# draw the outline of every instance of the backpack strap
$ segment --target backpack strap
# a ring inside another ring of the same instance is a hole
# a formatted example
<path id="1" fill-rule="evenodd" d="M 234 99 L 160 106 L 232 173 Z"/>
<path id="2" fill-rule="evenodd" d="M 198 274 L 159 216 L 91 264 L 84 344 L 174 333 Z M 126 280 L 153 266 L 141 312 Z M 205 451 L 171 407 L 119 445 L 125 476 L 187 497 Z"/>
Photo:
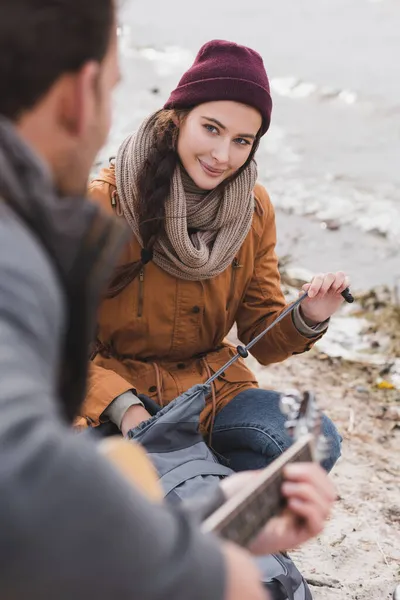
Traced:
<path id="1" fill-rule="evenodd" d="M 166 473 L 160 478 L 160 482 L 163 488 L 165 497 L 178 486 L 188 480 L 197 476 L 210 475 L 214 475 L 222 477 L 226 477 L 232 474 L 232 470 L 216 462 L 201 460 L 193 460 L 177 466 Z"/>

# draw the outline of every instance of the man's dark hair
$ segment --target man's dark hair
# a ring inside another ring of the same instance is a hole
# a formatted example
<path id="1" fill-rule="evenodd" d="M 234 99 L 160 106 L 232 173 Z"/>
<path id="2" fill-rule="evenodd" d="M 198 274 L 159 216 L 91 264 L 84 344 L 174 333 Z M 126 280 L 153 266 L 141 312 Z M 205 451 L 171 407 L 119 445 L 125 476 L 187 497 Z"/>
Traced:
<path id="1" fill-rule="evenodd" d="M 110 42 L 112 28 L 115 23 L 115 0 L 0 0 L 0 114 L 14 121 L 25 111 L 30 109 L 45 95 L 61 75 L 76 72 L 88 61 L 93 60 L 100 62 L 104 59 Z"/>

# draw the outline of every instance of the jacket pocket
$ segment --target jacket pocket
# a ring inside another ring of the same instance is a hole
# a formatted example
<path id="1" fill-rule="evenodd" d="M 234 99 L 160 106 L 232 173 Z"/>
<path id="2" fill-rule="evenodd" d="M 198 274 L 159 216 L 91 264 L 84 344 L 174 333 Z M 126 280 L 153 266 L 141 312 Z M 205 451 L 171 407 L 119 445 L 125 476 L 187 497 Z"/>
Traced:
<path id="1" fill-rule="evenodd" d="M 124 367 L 129 371 L 130 379 L 134 384 L 134 386 L 138 394 L 144 394 L 153 400 L 157 400 L 158 395 L 156 371 L 154 367 L 153 363 L 149 363 L 135 359 L 129 359 L 124 362 Z M 162 387 L 162 371 L 161 373 L 161 389 Z"/>

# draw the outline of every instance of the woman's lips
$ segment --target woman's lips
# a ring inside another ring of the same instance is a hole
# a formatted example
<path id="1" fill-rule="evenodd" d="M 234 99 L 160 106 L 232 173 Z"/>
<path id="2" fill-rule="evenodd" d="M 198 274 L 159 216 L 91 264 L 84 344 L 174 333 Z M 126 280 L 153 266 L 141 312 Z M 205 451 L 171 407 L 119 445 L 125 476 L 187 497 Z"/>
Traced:
<path id="1" fill-rule="evenodd" d="M 206 163 L 199 159 L 199 162 L 205 173 L 210 176 L 216 178 L 221 177 L 221 175 L 223 175 L 225 171 L 223 170 L 218 170 L 211 167 Z"/>

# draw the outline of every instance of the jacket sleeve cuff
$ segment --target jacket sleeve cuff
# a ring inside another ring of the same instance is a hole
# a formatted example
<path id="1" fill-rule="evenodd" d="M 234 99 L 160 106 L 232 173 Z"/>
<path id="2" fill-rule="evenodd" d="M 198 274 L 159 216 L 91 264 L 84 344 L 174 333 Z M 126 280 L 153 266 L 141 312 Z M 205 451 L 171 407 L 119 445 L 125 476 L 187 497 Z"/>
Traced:
<path id="1" fill-rule="evenodd" d="M 102 414 L 100 418 L 102 420 L 105 418 L 111 420 L 120 430 L 123 417 L 128 409 L 132 406 L 137 405 L 144 406 L 143 402 L 134 394 L 132 390 L 128 390 L 114 399 L 111 403 Z"/>
<path id="2" fill-rule="evenodd" d="M 328 329 L 329 319 L 325 321 L 314 326 L 309 326 L 305 321 L 301 313 L 300 307 L 298 305 L 292 313 L 293 317 L 293 322 L 298 332 L 305 337 L 310 338 L 318 337 Z"/>
<path id="3" fill-rule="evenodd" d="M 91 363 L 89 373 L 88 392 L 80 412 L 80 416 L 86 419 L 88 425 L 95 427 L 105 421 L 109 421 L 109 417 L 102 420 L 103 413 L 116 398 L 121 395 L 130 390 L 135 390 L 133 385 L 110 368 L 106 368 L 95 363 Z"/>

